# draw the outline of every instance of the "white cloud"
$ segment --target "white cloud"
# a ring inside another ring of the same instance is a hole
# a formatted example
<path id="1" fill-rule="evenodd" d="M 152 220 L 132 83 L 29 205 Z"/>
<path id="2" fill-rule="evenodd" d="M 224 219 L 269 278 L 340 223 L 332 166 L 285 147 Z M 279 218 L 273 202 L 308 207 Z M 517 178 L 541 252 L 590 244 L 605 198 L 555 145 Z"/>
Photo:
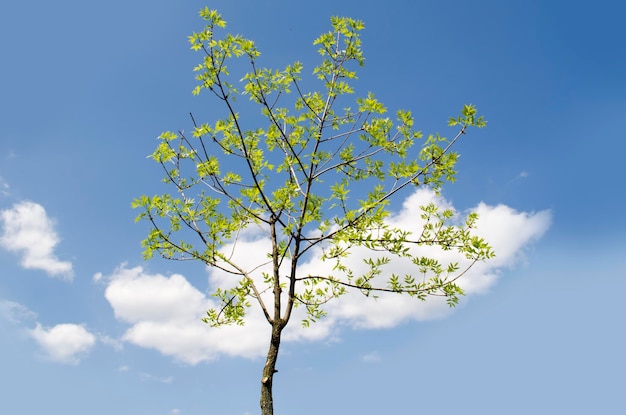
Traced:
<path id="1" fill-rule="evenodd" d="M 14 205 L 11 209 L 0 211 L 0 217 L 4 225 L 4 232 L 0 239 L 0 244 L 7 250 L 22 253 L 21 265 L 25 268 L 42 270 L 52 276 L 56 276 L 68 280 L 73 279 L 72 263 L 65 261 L 61 261 L 52 253 L 59 240 L 54 228 L 54 223 L 47 215 L 44 208 L 40 205 L 32 202 L 22 202 Z"/>
<path id="2" fill-rule="evenodd" d="M 128 322 L 131 326 L 123 336 L 124 340 L 143 347 L 151 348 L 191 364 L 225 355 L 255 357 L 264 355 L 269 337 L 269 326 L 256 303 L 251 308 L 244 327 L 236 326 L 211 328 L 200 321 L 208 308 L 217 304 L 193 286 L 181 275 L 175 274 L 168 277 L 158 274 L 148 274 L 140 267 L 128 269 L 123 265 L 110 276 L 97 278 L 106 280 L 107 286 L 105 294 L 118 319 Z M 423 302 L 411 297 L 388 293 L 381 293 L 377 299 L 368 298 L 357 292 L 350 292 L 339 299 L 326 303 L 327 317 L 305 329 L 299 325 L 305 313 L 302 308 L 296 309 L 282 339 L 288 341 L 335 339 L 342 328 L 391 328 L 405 321 L 443 318 L 451 312 L 444 299 L 435 297 Z M 478 233 L 489 241 L 497 255 L 494 260 L 477 264 L 458 281 L 468 296 L 487 292 L 497 279 L 502 268 L 512 266 L 523 257 L 524 248 L 539 237 L 548 229 L 551 219 L 549 211 L 534 213 L 518 212 L 506 206 L 491 206 L 481 203 L 473 210 L 479 212 Z M 236 246 L 226 246 L 223 251 L 232 254 L 232 260 L 251 272 L 263 291 L 261 272 L 268 271 L 267 258 L 267 237 L 254 231 L 246 231 L 239 239 Z M 388 219 L 391 224 L 416 232 L 421 230 L 420 206 L 433 202 L 443 207 L 453 209 L 451 203 L 428 190 L 419 190 L 405 200 L 401 210 Z M 319 261 L 321 252 L 312 250 L 309 260 L 299 266 L 300 275 L 331 275 L 333 263 Z M 229 287 L 237 283 L 229 273 L 212 268 L 209 272 L 209 287 Z M 437 257 L 444 264 L 450 261 L 468 262 L 457 254 L 432 247 L 420 247 L 420 254 Z M 388 271 L 401 275 L 414 272 L 415 267 L 410 261 L 393 261 Z M 357 248 L 346 261 L 354 270 L 361 266 L 363 257 L 370 252 Z M 267 291 L 261 297 L 269 305 L 271 292 Z M 373 355 L 366 358 L 371 360 L 377 357 Z"/>
<path id="3" fill-rule="evenodd" d="M 477 233 L 487 239 L 495 249 L 496 257 L 485 264 L 492 268 L 511 267 L 524 256 L 524 247 L 538 239 L 545 233 L 551 224 L 551 212 L 546 210 L 535 213 L 519 212 L 505 205 L 489 206 L 481 202 L 475 210 L 479 215 L 480 219 L 478 225 Z"/>
<path id="4" fill-rule="evenodd" d="M 530 214 L 516 211 L 506 206 L 500 205 L 494 207 L 481 203 L 472 210 L 480 214 L 476 233 L 486 238 L 496 253 L 496 258 L 488 261 L 475 264 L 458 282 L 468 296 L 486 292 L 496 282 L 500 268 L 513 266 L 523 255 L 524 247 L 541 236 L 550 226 L 551 216 L 548 211 Z M 335 325 L 341 323 L 358 328 L 389 328 L 408 320 L 420 321 L 444 317 L 452 311 L 442 297 L 430 297 L 427 301 L 423 302 L 410 297 L 391 293 L 381 293 L 375 301 L 356 292 L 349 292 L 338 301 L 330 302 L 327 306 L 329 323 Z M 454 209 L 450 202 L 428 190 L 421 188 L 406 199 L 400 212 L 388 219 L 392 225 L 418 233 L 422 227 L 420 206 L 432 203 L 447 209 Z M 453 251 L 444 251 L 436 247 L 414 248 L 414 253 L 418 252 L 422 255 L 437 258 L 444 264 L 458 261 L 461 266 L 469 264 L 466 259 Z M 315 259 L 322 253 L 313 252 L 311 260 L 300 268 L 301 273 L 316 275 L 332 274 L 332 263 L 321 263 Z M 389 266 L 388 271 L 400 275 L 412 273 L 415 267 L 410 261 L 394 260 Z M 370 253 L 363 248 L 358 248 L 346 261 L 348 266 L 356 270 L 363 266 L 362 259 Z"/>
<path id="5" fill-rule="evenodd" d="M 63 363 L 78 364 L 81 358 L 90 351 L 96 342 L 96 336 L 85 329 L 82 325 L 70 324 L 60 324 L 50 328 L 44 328 L 39 322 L 35 322 L 35 328 L 25 330 L 29 337 L 33 338 L 43 351 L 46 356 L 51 360 Z M 18 303 L 6 300 L 0 300 L 0 317 L 12 323 L 22 326 L 28 321 L 33 321 L 37 319 L 37 314 L 26 307 Z M 101 341 L 119 350 L 122 346 L 121 342 L 117 341 L 106 336 L 100 335 L 99 337 Z"/>
<path id="6" fill-rule="evenodd" d="M 215 359 L 219 354 L 253 357 L 259 356 L 266 339 L 269 326 L 264 322 L 251 316 L 246 327 L 233 326 L 216 328 L 210 328 L 200 320 L 207 310 L 215 304 L 201 292 L 194 287 L 181 275 L 164 276 L 159 274 L 148 274 L 140 267 L 128 269 L 121 266 L 112 275 L 105 278 L 109 281 L 104 295 L 111 305 L 117 318 L 132 324 L 123 336 L 124 340 L 142 347 L 153 348 L 164 354 L 172 356 L 186 363 L 195 364 L 201 361 Z"/>
<path id="7" fill-rule="evenodd" d="M 42 327 L 38 322 L 36 327 L 29 331 L 30 335 L 39 345 L 47 356 L 51 360 L 63 363 L 78 364 L 82 356 L 88 353 L 96 343 L 96 337 L 80 325 L 74 324 L 60 324 L 48 329 Z"/>

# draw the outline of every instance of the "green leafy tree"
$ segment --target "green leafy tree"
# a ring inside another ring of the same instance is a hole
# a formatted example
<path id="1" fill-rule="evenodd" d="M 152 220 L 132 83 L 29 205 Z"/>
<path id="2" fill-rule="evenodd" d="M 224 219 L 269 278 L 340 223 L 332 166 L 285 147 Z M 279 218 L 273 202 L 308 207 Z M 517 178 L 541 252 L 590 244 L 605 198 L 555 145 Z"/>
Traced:
<path id="1" fill-rule="evenodd" d="M 219 33 L 227 24 L 216 11 L 205 8 L 199 12 L 206 25 L 203 30 L 188 37 L 192 48 L 203 56 L 196 69 L 198 83 L 193 94 L 206 93 L 222 106 L 224 116 L 211 123 L 198 123 L 192 115 L 193 132 L 163 132 L 157 147 L 151 156 L 165 171 L 164 181 L 175 188 L 174 194 L 143 196 L 133 201 L 133 207 L 142 209 L 137 219 L 149 220 L 152 230 L 143 242 L 145 259 L 157 254 L 172 260 L 196 260 L 229 274 L 235 283 L 228 287 L 218 287 L 213 295 L 220 300 L 220 306 L 208 311 L 204 320 L 208 325 L 243 324 L 249 306 L 260 307 L 271 329 L 266 362 L 262 371 L 260 404 L 263 415 L 273 414 L 272 388 L 283 330 L 289 324 L 295 307 L 304 307 L 307 316 L 301 323 L 306 326 L 325 316 L 324 304 L 354 289 L 372 298 L 382 292 L 408 295 L 424 301 L 428 296 L 444 296 L 450 306 L 455 306 L 463 292 L 457 281 L 467 268 L 419 255 L 419 246 L 435 246 L 464 254 L 470 265 L 494 256 L 487 242 L 472 234 L 478 215 L 471 213 L 462 225 L 454 221 L 453 213 L 433 205 L 421 206 L 424 225 L 420 235 L 389 225 L 390 201 L 416 186 L 426 186 L 438 192 L 444 183 L 454 181 L 457 155 L 451 148 L 470 127 L 482 127 L 486 124 L 473 105 L 465 105 L 457 118 L 450 118 L 448 125 L 458 128 L 452 140 L 433 133 L 426 138 L 413 127 L 414 121 L 410 111 L 397 110 L 394 120 L 372 93 L 354 100 L 355 69 L 365 64 L 359 35 L 365 24 L 356 19 L 332 17 L 332 29 L 314 40 L 322 62 L 312 70 L 313 80 L 302 81 L 303 65 L 297 61 L 281 70 L 259 67 L 260 54 L 253 41 L 237 35 Z M 241 230 L 255 226 L 267 235 L 267 262 L 250 268 L 233 260 L 232 252 L 223 250 L 227 244 L 236 250 Z M 332 274 L 301 274 L 299 267 L 316 246 L 322 252 L 320 260 L 332 262 Z M 397 275 L 388 270 L 395 260 L 409 260 L 415 265 L 413 274 Z M 356 247 L 372 253 L 356 270 L 347 260 Z M 271 271 L 255 278 L 256 269 L 269 264 Z M 251 105 L 257 111 L 247 118 L 239 115 Z M 305 91 L 304 84 L 319 84 L 319 91 Z M 262 293 L 265 289 L 272 293 L 270 302 Z"/>

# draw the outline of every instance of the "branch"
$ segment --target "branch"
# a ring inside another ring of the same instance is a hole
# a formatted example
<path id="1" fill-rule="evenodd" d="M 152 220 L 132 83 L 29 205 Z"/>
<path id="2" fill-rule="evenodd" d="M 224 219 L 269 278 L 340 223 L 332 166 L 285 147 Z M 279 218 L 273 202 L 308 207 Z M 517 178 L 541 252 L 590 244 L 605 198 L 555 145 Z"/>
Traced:
<path id="1" fill-rule="evenodd" d="M 435 296 L 445 296 L 445 294 L 438 294 L 433 290 L 439 290 L 445 286 L 453 283 L 465 274 L 478 260 L 473 260 L 462 272 L 450 279 L 445 279 L 440 286 L 432 286 L 421 289 L 395 289 L 380 287 L 370 287 L 362 286 L 352 283 L 346 281 L 342 281 L 332 277 L 318 276 L 309 276 L 297 278 L 297 281 L 312 280 L 319 280 L 326 281 L 332 284 L 337 284 L 346 287 L 356 289 L 370 293 L 375 292 L 383 292 L 401 294 L 417 295 L 423 293 Z"/>
<path id="2" fill-rule="evenodd" d="M 150 212 L 149 211 L 148 216 L 155 229 L 159 232 L 159 236 L 165 244 L 169 245 L 179 252 L 187 254 L 192 258 L 230 274 L 242 276 L 248 280 L 256 298 L 260 305 L 266 318 L 271 323 L 271 318 L 263 301 L 254 281 L 246 271 L 218 251 L 214 248 L 213 254 L 232 268 L 231 270 L 219 264 L 215 258 L 209 259 L 193 251 L 190 251 L 180 245 L 175 243 L 166 235 L 162 232 Z M 158 247 L 156 248 L 164 259 L 173 259 L 173 258 L 162 254 L 162 248 Z"/>
<path id="3" fill-rule="evenodd" d="M 276 102 L 271 107 L 268 103 L 264 92 L 257 75 L 258 73 L 254 60 L 251 60 L 251 64 L 254 72 L 257 85 L 259 89 L 260 95 L 260 100 L 263 106 L 268 110 L 268 114 L 272 123 L 279 129 L 281 136 L 300 167 L 301 171 L 306 171 L 298 155 L 293 148 L 290 143 L 285 131 L 280 125 L 274 116 L 273 108 Z"/>
<path id="4" fill-rule="evenodd" d="M 265 194 L 262 190 L 257 177 L 258 172 L 255 172 L 250 160 L 250 155 L 245 144 L 244 135 L 238 120 L 237 115 L 233 108 L 229 99 L 224 90 L 220 77 L 220 71 L 215 76 L 217 82 L 216 82 L 223 96 L 229 112 L 233 119 L 238 133 L 243 153 L 247 166 L 256 188 L 257 188 L 265 206 L 272 215 L 276 214 L 270 202 Z"/>

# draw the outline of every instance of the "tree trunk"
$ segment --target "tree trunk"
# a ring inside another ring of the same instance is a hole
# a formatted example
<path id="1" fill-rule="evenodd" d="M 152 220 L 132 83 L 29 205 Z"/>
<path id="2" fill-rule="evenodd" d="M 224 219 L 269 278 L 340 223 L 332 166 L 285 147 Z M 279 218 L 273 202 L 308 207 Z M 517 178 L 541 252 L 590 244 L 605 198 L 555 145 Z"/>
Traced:
<path id="1" fill-rule="evenodd" d="M 272 324 L 272 328 L 271 339 L 261 381 L 261 396 L 260 400 L 261 412 L 262 415 L 273 415 L 273 395 L 272 391 L 273 375 L 277 372 L 276 365 L 281 338 L 281 334 L 284 327 L 283 322 L 279 321 L 278 322 L 274 321 Z"/>

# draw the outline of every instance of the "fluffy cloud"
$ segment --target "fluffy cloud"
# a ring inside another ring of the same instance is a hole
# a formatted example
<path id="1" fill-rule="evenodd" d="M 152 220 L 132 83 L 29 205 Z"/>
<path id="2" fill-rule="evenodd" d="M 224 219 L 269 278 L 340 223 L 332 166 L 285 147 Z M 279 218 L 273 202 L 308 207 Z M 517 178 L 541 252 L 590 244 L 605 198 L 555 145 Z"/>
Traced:
<path id="1" fill-rule="evenodd" d="M 96 343 L 96 337 L 80 325 L 74 324 L 60 324 L 48 329 L 42 327 L 38 322 L 36 327 L 28 332 L 39 345 L 47 356 L 51 360 L 63 363 L 78 364 L 81 357 L 89 352 Z"/>
<path id="2" fill-rule="evenodd" d="M 14 205 L 11 209 L 0 211 L 0 217 L 4 226 L 4 232 L 0 239 L 0 245 L 9 251 L 22 252 L 21 264 L 24 268 L 44 270 L 47 274 L 69 280 L 73 279 L 72 263 L 65 261 L 61 261 L 52 253 L 59 240 L 54 228 L 54 223 L 47 215 L 45 210 L 41 205 L 31 202 L 22 202 Z"/>
<path id="3" fill-rule="evenodd" d="M 180 275 L 147 274 L 141 267 L 129 268 L 123 266 L 107 277 L 99 275 L 96 280 L 105 279 L 107 284 L 105 295 L 117 317 L 131 325 L 122 339 L 143 347 L 153 348 L 191 364 L 213 359 L 220 355 L 233 355 L 249 357 L 263 356 L 269 335 L 269 326 L 257 305 L 253 304 L 244 326 L 210 328 L 200 321 L 206 310 L 216 304 Z M 304 317 L 302 308 L 296 309 L 291 325 L 286 329 L 283 339 L 287 341 L 319 340 L 333 338 L 343 327 L 362 328 L 389 328 L 410 320 L 424 320 L 444 317 L 451 312 L 444 299 L 435 297 L 423 302 L 407 296 L 381 293 L 376 300 L 364 296 L 357 292 L 351 292 L 337 300 L 326 304 L 327 317 L 308 328 L 301 328 L 298 320 Z M 468 296 L 487 292 L 497 279 L 502 268 L 511 267 L 522 257 L 525 247 L 542 235 L 550 225 L 551 219 L 549 211 L 534 213 L 518 212 L 506 206 L 490 206 L 482 203 L 472 210 L 479 212 L 478 233 L 489 241 L 498 256 L 493 260 L 475 265 L 458 281 Z M 230 254 L 233 261 L 248 269 L 263 290 L 261 273 L 269 271 L 267 261 L 267 237 L 247 231 L 240 236 L 236 246 L 225 246 L 224 251 Z M 442 207 L 452 209 L 450 202 L 427 190 L 420 190 L 405 199 L 401 211 L 389 218 L 390 224 L 417 232 L 421 229 L 420 206 L 433 202 Z M 332 273 L 332 263 L 319 262 L 320 253 L 313 250 L 307 262 L 300 265 L 299 272 L 303 275 L 323 275 Z M 231 274 L 215 269 L 209 269 L 209 288 L 233 286 L 236 282 Z M 436 257 L 444 264 L 450 261 L 468 262 L 451 251 L 443 251 L 433 247 L 420 247 L 420 254 Z M 395 260 L 388 271 L 401 275 L 414 272 L 414 264 Z M 358 249 L 346 260 L 353 269 L 361 267 L 363 257 L 370 252 Z M 271 291 L 267 291 L 261 296 L 267 305 L 271 299 Z M 463 218 L 457 213 L 458 220 Z"/>
<path id="4" fill-rule="evenodd" d="M 175 274 L 168 277 L 158 274 L 148 274 L 140 267 L 128 269 L 121 266 L 112 275 L 105 277 L 107 281 L 105 296 L 113 308 L 115 317 L 132 325 L 123 336 L 124 340 L 142 347 L 153 348 L 164 354 L 172 356 L 186 363 L 194 364 L 204 360 L 211 360 L 221 354 L 254 357 L 260 355 L 267 336 L 269 326 L 261 320 L 261 315 L 251 316 L 246 327 L 233 326 L 216 328 L 210 328 L 200 321 L 207 309 L 215 305 L 212 301 L 187 281 L 183 276 Z"/>
<path id="5" fill-rule="evenodd" d="M 96 336 L 86 330 L 83 326 L 74 324 L 60 324 L 50 328 L 44 328 L 40 323 L 35 321 L 37 318 L 37 314 L 21 304 L 12 301 L 4 300 L 0 300 L 0 318 L 19 326 L 22 330 L 25 323 L 35 323 L 35 328 L 26 330 L 28 336 L 34 339 L 49 359 L 61 363 L 78 364 L 82 356 L 89 352 L 96 342 Z M 101 341 L 107 341 L 106 336 Z"/>
<path id="6" fill-rule="evenodd" d="M 504 205 L 492 206 L 481 203 L 471 210 L 479 214 L 476 233 L 488 241 L 496 253 L 496 258 L 485 262 L 476 263 L 458 282 L 468 296 L 487 292 L 496 281 L 502 268 L 511 267 L 523 256 L 524 248 L 543 235 L 550 225 L 551 217 L 549 210 L 536 213 L 518 212 Z M 410 297 L 391 293 L 380 293 L 375 301 L 357 292 L 352 291 L 338 300 L 327 304 L 328 317 L 326 323 L 332 326 L 344 324 L 357 328 L 389 328 L 409 320 L 420 321 L 444 317 L 452 311 L 442 297 L 431 297 L 423 302 Z M 417 191 L 405 200 L 401 210 L 389 219 L 390 224 L 419 234 L 423 224 L 420 207 L 432 203 L 446 209 L 454 209 L 450 202 L 428 190 L 422 189 Z M 413 253 L 439 259 L 441 263 L 458 262 L 462 269 L 470 264 L 468 260 L 453 251 L 444 251 L 437 247 L 414 247 Z M 301 266 L 300 272 L 304 274 L 321 275 L 332 273 L 332 263 L 321 263 L 316 259 L 322 252 L 313 252 L 311 260 Z M 387 270 L 398 275 L 413 273 L 415 267 L 410 261 L 394 260 Z M 348 266 L 357 271 L 362 266 L 362 258 L 372 254 L 364 248 L 357 248 L 346 261 Z M 463 219 L 460 213 L 456 212 L 457 220 Z"/>

